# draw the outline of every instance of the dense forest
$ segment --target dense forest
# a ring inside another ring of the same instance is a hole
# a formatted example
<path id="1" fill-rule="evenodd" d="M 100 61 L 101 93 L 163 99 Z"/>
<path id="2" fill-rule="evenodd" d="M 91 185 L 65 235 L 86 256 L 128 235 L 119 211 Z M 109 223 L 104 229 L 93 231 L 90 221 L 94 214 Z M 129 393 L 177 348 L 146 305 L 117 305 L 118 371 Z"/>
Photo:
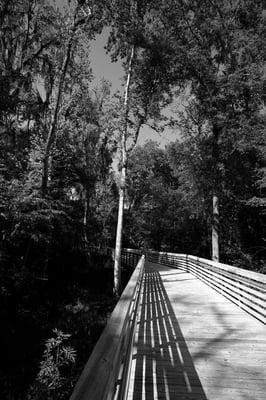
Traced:
<path id="1" fill-rule="evenodd" d="M 266 247 L 265 229 L 266 193 L 265 135 L 266 111 L 266 6 L 263 0 L 0 0 L 0 315 L 3 334 L 0 371 L 2 399 L 67 399 L 130 272 L 122 270 L 121 284 L 121 248 L 125 247 L 186 253 L 265 273 Z M 105 78 L 95 86 L 91 65 L 90 45 L 102 32 L 109 33 L 105 49 L 111 60 L 120 63 L 124 70 L 122 90 L 115 90 Z M 139 147 L 138 140 L 146 126 L 161 134 L 176 129 L 181 139 L 164 147 L 152 140 Z"/>

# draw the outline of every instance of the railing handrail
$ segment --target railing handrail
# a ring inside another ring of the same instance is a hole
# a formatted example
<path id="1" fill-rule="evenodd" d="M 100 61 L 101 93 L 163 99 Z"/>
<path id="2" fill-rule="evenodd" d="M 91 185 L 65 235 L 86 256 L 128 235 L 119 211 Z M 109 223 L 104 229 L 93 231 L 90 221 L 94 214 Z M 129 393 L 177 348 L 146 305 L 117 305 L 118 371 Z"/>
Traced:
<path id="1" fill-rule="evenodd" d="M 140 286 L 144 267 L 145 257 L 142 255 L 131 277 L 118 302 L 108 321 L 106 326 L 95 347 L 78 381 L 69 400 L 109 400 L 113 398 L 115 393 L 118 378 L 121 373 L 121 366 L 124 361 L 130 337 L 130 331 L 133 318 L 131 314 L 136 311 L 138 305 L 134 303 L 139 299 L 137 292 Z"/>
<path id="2" fill-rule="evenodd" d="M 123 247 L 122 252 L 127 253 L 132 253 L 140 255 L 143 255 L 143 252 L 141 250 L 137 249 L 124 248 Z"/>

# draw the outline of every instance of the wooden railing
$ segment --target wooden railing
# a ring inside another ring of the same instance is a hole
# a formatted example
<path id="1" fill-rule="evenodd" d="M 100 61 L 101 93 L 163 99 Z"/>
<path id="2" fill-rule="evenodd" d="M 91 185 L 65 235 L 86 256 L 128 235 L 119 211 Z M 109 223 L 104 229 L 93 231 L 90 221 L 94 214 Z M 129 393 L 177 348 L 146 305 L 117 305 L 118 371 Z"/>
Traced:
<path id="1" fill-rule="evenodd" d="M 265 324 L 266 322 L 266 275 L 224 264 L 189 255 L 163 252 L 149 252 L 148 261 L 165 265 L 175 268 L 179 268 L 191 273 L 198 278 L 230 300 Z"/>
<path id="2" fill-rule="evenodd" d="M 143 275 L 145 258 L 139 250 L 123 249 L 122 256 L 123 263 L 132 267 L 136 265 L 137 260 L 139 260 L 130 280 L 119 300 L 100 338 L 95 347 L 69 400 L 121 400 L 126 398 L 128 388 L 131 364 L 133 343 L 137 316 L 140 301 L 141 285 Z M 189 255 L 163 252 L 149 252 L 146 256 L 150 262 L 157 263 L 189 272 L 262 322 L 266 324 L 266 276 L 262 274 L 197 257 Z"/>
<path id="3" fill-rule="evenodd" d="M 122 249 L 121 259 L 122 263 L 126 264 L 126 265 L 131 267 L 135 267 L 139 259 L 142 255 L 143 254 L 141 250 L 133 249 L 129 249 L 123 248 L 125 249 Z"/>
<path id="4" fill-rule="evenodd" d="M 139 303 L 140 295 L 140 290 L 144 265 L 144 256 L 140 256 L 140 252 L 134 250 L 130 256 L 128 251 L 122 253 L 123 260 L 131 264 L 138 257 L 139 261 L 109 320 L 89 359 L 77 384 L 69 400 L 109 400 L 114 399 L 118 400 L 126 398 L 128 387 L 134 334 Z"/>

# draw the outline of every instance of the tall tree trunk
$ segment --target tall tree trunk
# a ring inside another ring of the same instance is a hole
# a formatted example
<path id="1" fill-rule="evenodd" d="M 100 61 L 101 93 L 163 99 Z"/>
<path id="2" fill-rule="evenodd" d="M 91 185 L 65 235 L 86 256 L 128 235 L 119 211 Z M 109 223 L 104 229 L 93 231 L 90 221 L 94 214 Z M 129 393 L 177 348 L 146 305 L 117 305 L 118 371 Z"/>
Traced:
<path id="1" fill-rule="evenodd" d="M 132 72 L 133 62 L 135 54 L 135 46 L 132 46 L 129 62 L 127 78 L 125 89 L 124 100 L 124 126 L 122 131 L 121 144 L 121 170 L 119 186 L 119 203 L 117 223 L 116 239 L 114 263 L 114 294 L 118 296 L 120 294 L 121 286 L 121 259 L 122 239 L 123 223 L 124 203 L 126 182 L 127 164 L 127 151 L 126 147 L 127 131 L 127 121 L 129 109 L 129 94 L 130 84 L 132 76 Z"/>
<path id="2" fill-rule="evenodd" d="M 219 204 L 218 197 L 215 193 L 213 196 L 212 224 L 212 260 L 219 262 Z"/>
<path id="3" fill-rule="evenodd" d="M 213 158 L 214 174 L 213 187 L 212 210 L 212 260 L 219 262 L 219 200 L 217 192 L 219 191 L 219 187 L 216 186 L 221 184 L 219 177 L 218 165 L 219 161 L 219 146 L 218 142 L 221 131 L 221 127 L 216 122 L 213 126 L 213 155 L 212 153 Z"/>
<path id="4" fill-rule="evenodd" d="M 124 211 L 124 207 L 125 189 L 124 185 L 126 181 L 126 167 L 122 167 L 121 173 L 119 193 L 119 203 L 117 223 L 116 237 L 116 241 L 114 261 L 114 294 L 118 296 L 120 294 L 121 286 L 121 259 L 122 241 L 123 219 Z"/>
<path id="5" fill-rule="evenodd" d="M 88 193 L 87 188 L 85 188 L 84 197 L 84 207 L 83 222 L 83 226 L 84 244 L 85 248 L 86 248 L 88 243 L 87 230 L 88 212 Z"/>

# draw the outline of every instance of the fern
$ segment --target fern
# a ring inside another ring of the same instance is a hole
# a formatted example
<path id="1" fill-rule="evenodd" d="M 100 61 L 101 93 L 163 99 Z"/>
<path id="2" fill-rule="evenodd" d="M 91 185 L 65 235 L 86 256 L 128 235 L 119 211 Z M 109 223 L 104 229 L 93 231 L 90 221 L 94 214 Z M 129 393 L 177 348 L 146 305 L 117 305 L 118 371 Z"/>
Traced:
<path id="1" fill-rule="evenodd" d="M 76 351 L 70 346 L 66 346 L 65 344 L 71 336 L 70 334 L 66 334 L 59 330 L 53 329 L 54 336 L 46 341 L 45 348 L 42 361 L 40 363 L 40 369 L 35 382 L 30 391 L 28 396 L 28 400 L 43 399 L 49 400 L 60 398 L 63 393 L 68 391 L 69 379 L 67 379 L 67 372 L 74 364 L 76 360 Z"/>

